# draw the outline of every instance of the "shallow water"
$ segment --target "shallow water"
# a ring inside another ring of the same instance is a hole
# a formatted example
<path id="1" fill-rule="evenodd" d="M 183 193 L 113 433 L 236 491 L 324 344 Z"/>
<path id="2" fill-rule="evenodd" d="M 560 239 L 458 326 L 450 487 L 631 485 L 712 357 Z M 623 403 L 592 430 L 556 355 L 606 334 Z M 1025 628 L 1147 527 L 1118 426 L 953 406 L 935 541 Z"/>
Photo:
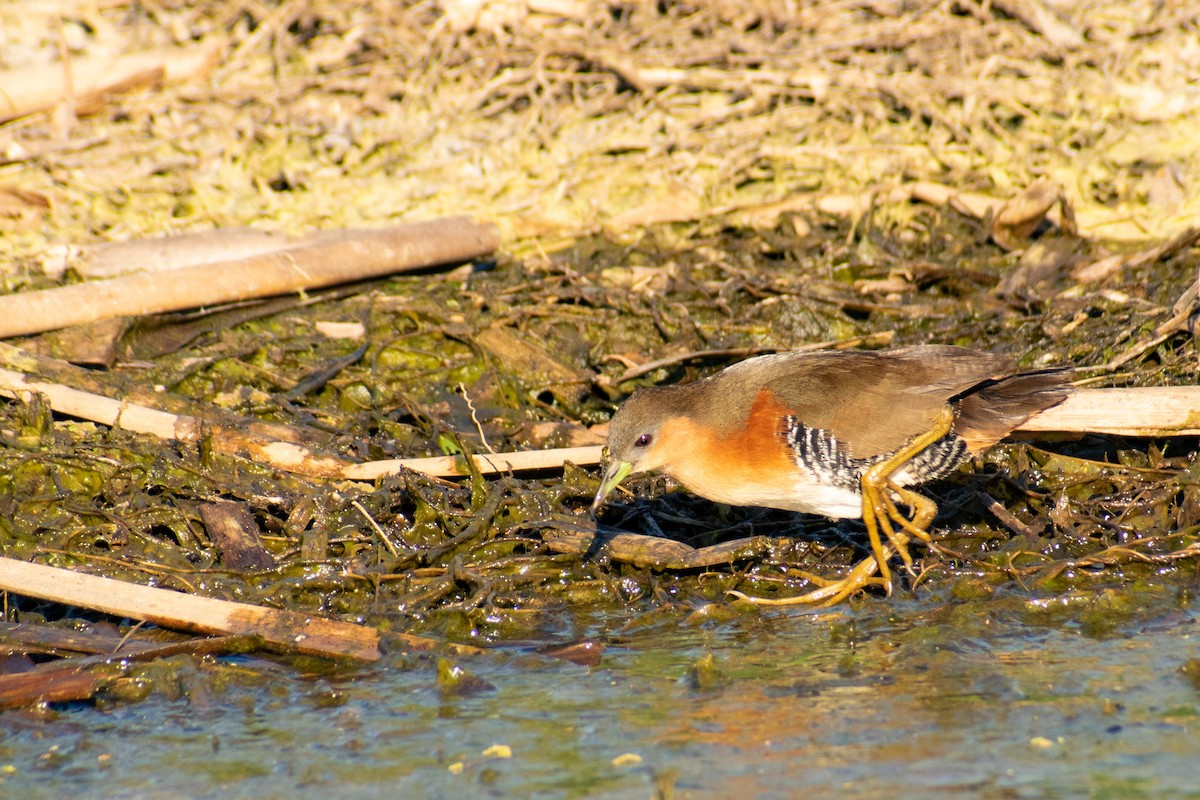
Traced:
<path id="1" fill-rule="evenodd" d="M 287 670 L 271 681 L 217 682 L 211 665 L 195 665 L 179 698 L 154 695 L 142 702 L 101 708 L 71 704 L 48 720 L 9 712 L 0 739 L 1 795 L 22 798 L 293 797 L 655 797 L 773 797 L 834 795 L 840 797 L 1200 797 L 1200 693 L 1181 666 L 1200 655 L 1196 602 L 1149 607 L 1137 622 L 1094 639 L 1070 621 L 1043 625 L 1029 615 L 1036 602 L 1013 597 L 1004 603 L 871 600 L 858 609 L 819 613 L 785 610 L 751 611 L 710 627 L 686 624 L 681 612 L 611 640 L 598 668 L 586 668 L 516 648 L 456 662 L 495 688 L 466 696 L 440 695 L 432 658 L 399 657 L 343 677 L 302 680 Z M 616 629 L 625 619 L 595 615 L 570 620 L 575 634 L 597 636 Z M 484 753 L 495 744 L 511 748 L 511 757 Z"/>

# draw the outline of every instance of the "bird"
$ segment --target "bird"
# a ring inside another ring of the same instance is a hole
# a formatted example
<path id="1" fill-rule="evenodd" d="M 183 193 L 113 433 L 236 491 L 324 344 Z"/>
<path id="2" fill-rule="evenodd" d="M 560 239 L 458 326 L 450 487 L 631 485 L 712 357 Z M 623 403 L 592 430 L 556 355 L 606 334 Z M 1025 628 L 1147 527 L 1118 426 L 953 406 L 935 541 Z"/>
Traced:
<path id="1" fill-rule="evenodd" d="M 595 515 L 613 490 L 632 474 L 651 472 L 666 475 L 694 494 L 722 504 L 766 507 L 863 521 L 872 553 L 838 581 L 808 576 L 819 588 L 797 597 L 768 601 L 779 604 L 833 605 L 872 585 L 893 589 L 889 560 L 894 550 L 911 573 L 913 562 L 907 545 L 915 538 L 932 545 L 928 529 L 937 512 L 936 502 L 912 488 L 945 476 L 973 456 L 990 448 L 1034 415 L 1063 401 L 1070 391 L 1065 367 L 1020 371 L 1009 356 L 957 346 L 929 344 L 882 350 L 794 351 L 767 354 L 740 361 L 708 377 L 686 383 L 640 388 L 621 404 L 610 420 L 606 449 L 607 462 L 591 509 Z"/>

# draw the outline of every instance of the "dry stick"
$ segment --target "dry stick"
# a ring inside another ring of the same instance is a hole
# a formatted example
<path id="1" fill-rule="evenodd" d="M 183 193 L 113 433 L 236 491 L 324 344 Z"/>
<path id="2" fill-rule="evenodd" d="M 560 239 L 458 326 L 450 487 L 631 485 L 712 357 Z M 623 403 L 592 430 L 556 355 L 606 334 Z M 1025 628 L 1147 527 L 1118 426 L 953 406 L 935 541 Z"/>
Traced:
<path id="1" fill-rule="evenodd" d="M 291 612 L 220 600 L 138 585 L 69 570 L 0 557 L 0 590 L 159 624 L 165 627 L 226 635 L 252 635 L 277 648 L 315 655 L 347 657 L 370 661 L 380 659 L 379 632 L 370 627 Z"/>
<path id="2" fill-rule="evenodd" d="M 112 278 L 123 274 L 147 272 L 165 272 L 201 264 L 240 259 L 314 243 L 337 231 L 317 231 L 298 239 L 279 233 L 249 228 L 221 228 L 205 231 L 148 238 L 75 245 L 54 245 L 42 254 L 39 260 L 47 274 L 61 275 L 68 267 L 82 277 L 92 279 Z"/>
<path id="3" fill-rule="evenodd" d="M 199 440 L 200 423 L 193 417 L 173 414 L 148 407 L 116 400 L 93 393 L 72 388 L 59 383 L 39 381 L 23 373 L 0 368 L 0 395 L 12 397 L 35 392 L 44 396 L 54 412 L 160 438 L 187 441 Z"/>
<path id="4" fill-rule="evenodd" d="M 0 297 L 0 338 L 46 331 L 113 317 L 145 315 L 296 292 L 444 264 L 462 262 L 492 254 L 499 243 L 498 231 L 493 225 L 476 223 L 465 217 L 453 217 L 377 230 L 351 231 L 301 247 L 236 260 L 185 267 L 173 272 L 170 281 L 153 274 L 143 274 Z"/>
<path id="5" fill-rule="evenodd" d="M 23 378 L 22 381 L 38 381 L 50 391 L 57 385 L 84 392 L 91 392 L 91 396 L 110 403 L 106 396 L 114 394 L 125 398 L 123 407 L 133 414 L 142 402 L 153 411 L 186 415 L 197 407 L 190 401 L 177 395 L 155 392 L 149 385 L 135 383 L 131 380 L 121 381 L 97 370 L 88 370 L 59 359 L 38 355 L 0 341 L 0 368 L 36 378 Z M 190 416 L 172 418 L 178 420 L 189 420 L 187 426 L 205 425 L 206 434 L 215 437 L 225 436 L 224 430 L 232 430 L 237 438 L 251 438 L 257 441 L 292 442 L 316 448 L 333 439 L 331 435 L 308 428 L 245 417 L 215 406 L 201 406 L 193 421 Z M 213 444 L 220 450 L 221 444 Z"/>
<path id="6" fill-rule="evenodd" d="M 60 64 L 21 68 L 0 72 L 0 123 L 49 109 L 68 94 L 68 81 L 64 70 L 69 69 L 69 91 L 74 95 L 77 107 L 96 113 L 101 105 L 98 101 L 106 94 L 124 92 L 144 85 L 185 80 L 203 72 L 216 60 L 219 47 L 210 44 L 184 49 L 172 48 L 113 57 L 73 59 L 69 65 Z"/>
<path id="7" fill-rule="evenodd" d="M 1200 436 L 1200 386 L 1175 386 L 1167 387 L 1104 389 L 1077 389 L 1061 404 L 1037 414 L 1017 429 L 1016 434 L 1053 432 L 1070 433 L 1092 433 L 1154 438 L 1177 436 Z"/>
<path id="8" fill-rule="evenodd" d="M 1015 433 L 1095 433 L 1145 437 L 1200 436 L 1200 386 L 1118 389 L 1077 389 L 1066 401 L 1027 420 Z M 441 478 L 469 475 L 463 455 L 376 461 L 355 464 L 319 454 L 299 444 L 253 438 L 222 428 L 212 438 L 214 450 L 245 456 L 298 475 L 371 481 L 407 468 Z M 39 382 L 19 372 L 0 369 L 0 395 L 13 396 L 28 392 L 42 393 L 56 412 L 162 438 L 193 442 L 199 439 L 201 426 L 198 420 L 116 400 L 53 383 Z M 599 463 L 603 450 L 599 446 L 580 447 L 473 455 L 479 473 L 491 474 L 560 468 L 566 461 L 582 466 Z"/>
<path id="9" fill-rule="evenodd" d="M 108 679 L 100 674 L 78 671 L 72 666 L 50 672 L 32 672 L 0 676 L 0 709 L 21 707 L 38 702 L 61 702 L 86 699 L 92 697 Z"/>
<path id="10" fill-rule="evenodd" d="M 491 474 L 561 468 L 568 461 L 577 465 L 592 465 L 600 462 L 602 446 L 584 446 L 533 451 L 521 451 L 473 455 L 475 466 L 481 474 Z M 396 474 L 406 468 L 438 477 L 466 476 L 470 474 L 463 456 L 436 457 L 386 460 L 348 465 L 341 470 L 340 477 L 355 480 L 373 480 L 388 475 Z"/>
<path id="11" fill-rule="evenodd" d="M 1093 433 L 1143 437 L 1200 436 L 1200 386 L 1118 389 L 1095 389 L 1077 390 L 1064 402 L 1033 417 L 1016 430 L 1015 434 L 1058 432 L 1063 433 Z M 567 461 L 582 466 L 600 463 L 602 447 L 592 446 L 536 451 L 510 452 L 473 456 L 478 470 L 484 474 L 558 467 Z M 406 469 L 417 470 L 440 478 L 469 475 L 463 456 L 452 456 L 367 462 L 344 467 L 340 477 L 364 480 L 371 480 Z"/>
<path id="12" fill-rule="evenodd" d="M 130 431 L 183 442 L 198 442 L 206 432 L 215 451 L 249 458 L 276 468 L 311 476 L 335 477 L 352 464 L 337 457 L 321 454 L 300 444 L 256 437 L 230 427 L 212 424 L 204 425 L 195 417 L 169 413 L 137 404 L 124 402 L 59 384 L 38 381 L 18 372 L 0 368 L 0 396 L 14 397 L 33 392 L 43 395 L 55 412 Z"/>
<path id="13" fill-rule="evenodd" d="M 995 0 L 993 5 L 1008 15 L 1021 21 L 1033 31 L 1039 34 L 1058 49 L 1075 49 L 1083 46 L 1084 40 L 1081 34 L 1073 27 L 1037 0 Z"/>

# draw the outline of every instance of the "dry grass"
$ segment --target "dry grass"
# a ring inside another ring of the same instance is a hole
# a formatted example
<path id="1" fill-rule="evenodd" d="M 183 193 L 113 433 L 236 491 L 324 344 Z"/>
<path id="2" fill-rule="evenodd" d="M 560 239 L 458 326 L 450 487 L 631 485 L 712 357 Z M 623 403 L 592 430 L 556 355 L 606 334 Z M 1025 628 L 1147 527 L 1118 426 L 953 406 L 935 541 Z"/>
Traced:
<path id="1" fill-rule="evenodd" d="M 693 4 L 490 2 L 477 19 L 460 3 L 208 3 L 196 8 L 173 4 L 75 3 L 0 6 L 3 68 L 51 63 L 64 45 L 75 58 L 173 45 L 216 47 L 221 56 L 207 79 L 116 97 L 95 116 L 73 120 L 68 110 L 10 123 L 0 134 L 7 159 L 0 183 L 50 197 L 54 211 L 3 237 L 8 259 L 35 253 L 47 244 L 249 224 L 293 231 L 467 212 L 502 223 L 515 249 L 594 229 L 631 230 L 653 220 L 697 218 L 803 194 L 860 194 L 877 185 L 928 179 L 1006 197 L 1042 176 L 1063 185 L 1089 236 L 1163 238 L 1199 216 L 1196 120 L 1200 110 L 1200 13 L 1191 3 L 880 2 L 803 5 L 782 2 Z"/>

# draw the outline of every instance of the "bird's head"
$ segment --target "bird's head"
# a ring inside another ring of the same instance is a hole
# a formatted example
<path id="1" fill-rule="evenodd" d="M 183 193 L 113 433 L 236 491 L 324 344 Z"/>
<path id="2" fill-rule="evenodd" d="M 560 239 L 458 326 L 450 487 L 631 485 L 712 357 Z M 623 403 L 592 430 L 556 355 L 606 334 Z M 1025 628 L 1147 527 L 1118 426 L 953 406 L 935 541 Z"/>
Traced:
<path id="1" fill-rule="evenodd" d="M 593 504 L 593 510 L 598 509 L 608 495 L 628 476 L 661 468 L 669 462 L 669 444 L 662 435 L 663 424 L 678 413 L 679 386 L 644 388 L 635 393 L 619 408 L 610 421 L 607 448 L 607 466 Z"/>

